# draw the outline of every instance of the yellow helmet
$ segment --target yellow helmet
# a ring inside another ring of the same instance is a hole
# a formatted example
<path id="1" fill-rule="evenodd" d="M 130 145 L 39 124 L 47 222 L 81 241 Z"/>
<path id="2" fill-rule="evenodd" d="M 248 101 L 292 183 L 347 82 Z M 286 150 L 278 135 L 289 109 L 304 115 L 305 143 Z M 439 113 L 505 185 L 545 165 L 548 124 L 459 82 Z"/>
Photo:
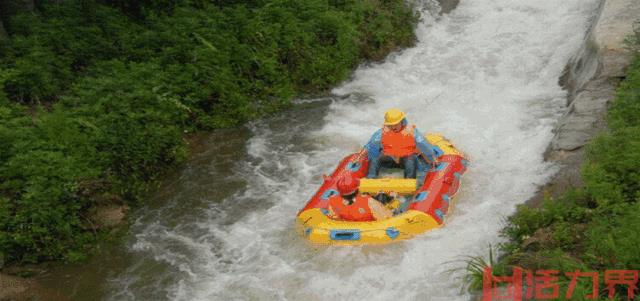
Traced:
<path id="1" fill-rule="evenodd" d="M 392 108 L 385 112 L 384 119 L 385 117 L 384 125 L 394 125 L 402 121 L 405 117 L 405 113 L 398 109 L 394 108 Z"/>

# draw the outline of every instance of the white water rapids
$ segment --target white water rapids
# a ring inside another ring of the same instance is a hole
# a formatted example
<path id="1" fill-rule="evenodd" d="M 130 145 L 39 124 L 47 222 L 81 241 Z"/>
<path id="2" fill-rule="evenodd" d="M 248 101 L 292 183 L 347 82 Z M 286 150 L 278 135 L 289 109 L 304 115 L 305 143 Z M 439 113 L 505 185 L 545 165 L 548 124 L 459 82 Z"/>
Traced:
<path id="1" fill-rule="evenodd" d="M 462 258 L 467 255 L 487 255 L 489 246 L 500 242 L 498 231 L 504 226 L 504 219 L 550 178 L 556 168 L 544 163 L 542 155 L 552 137 L 552 128 L 563 112 L 567 95 L 558 82 L 566 63 L 584 42 L 584 36 L 596 12 L 600 0 L 464 0 L 449 15 L 440 16 L 425 8 L 416 32 L 418 40 L 415 47 L 390 55 L 383 63 L 364 65 L 357 69 L 352 79 L 332 91 L 339 96 L 327 106 L 295 110 L 279 118 L 257 122 L 250 126 L 251 137 L 238 152 L 247 154 L 231 156 L 232 172 L 223 174 L 215 156 L 192 163 L 179 178 L 186 179 L 196 168 L 208 176 L 197 183 L 180 184 L 185 191 L 199 190 L 196 204 L 184 205 L 180 195 L 173 196 L 166 206 L 145 210 L 132 227 L 127 247 L 132 262 L 130 267 L 110 280 L 110 300 L 466 300 L 470 297 L 461 292 Z M 391 107 L 403 109 L 422 132 L 441 132 L 470 157 L 472 165 L 463 177 L 461 189 L 444 227 L 409 240 L 384 246 L 314 248 L 305 243 L 294 231 L 294 217 L 321 184 L 320 174 L 330 173 L 343 156 L 358 149 L 381 124 L 384 111 Z M 218 200 L 213 196 L 222 187 L 244 181 L 248 185 Z"/>

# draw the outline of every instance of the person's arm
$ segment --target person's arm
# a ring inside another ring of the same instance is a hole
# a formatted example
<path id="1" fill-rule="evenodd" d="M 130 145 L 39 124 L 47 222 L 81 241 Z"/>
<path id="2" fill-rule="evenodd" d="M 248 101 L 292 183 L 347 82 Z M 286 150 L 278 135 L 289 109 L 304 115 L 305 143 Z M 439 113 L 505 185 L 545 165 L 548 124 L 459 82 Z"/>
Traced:
<path id="1" fill-rule="evenodd" d="M 392 217 L 393 215 L 393 211 L 386 207 L 378 201 L 371 197 L 369 197 L 368 201 L 368 205 L 374 218 L 374 220 L 384 220 Z"/>
<path id="2" fill-rule="evenodd" d="M 382 129 L 380 129 L 374 133 L 367 144 L 365 144 L 361 150 L 356 158 L 360 158 L 362 156 L 366 154 L 367 155 L 369 160 L 370 160 L 375 157 L 379 156 L 381 148 L 382 148 L 381 145 Z"/>
<path id="3" fill-rule="evenodd" d="M 416 145 L 425 159 L 426 159 L 428 163 L 433 164 L 437 163 L 437 155 L 435 151 L 434 150 L 434 146 L 430 144 L 418 130 L 418 128 L 414 129 L 414 136 L 416 144 Z"/>

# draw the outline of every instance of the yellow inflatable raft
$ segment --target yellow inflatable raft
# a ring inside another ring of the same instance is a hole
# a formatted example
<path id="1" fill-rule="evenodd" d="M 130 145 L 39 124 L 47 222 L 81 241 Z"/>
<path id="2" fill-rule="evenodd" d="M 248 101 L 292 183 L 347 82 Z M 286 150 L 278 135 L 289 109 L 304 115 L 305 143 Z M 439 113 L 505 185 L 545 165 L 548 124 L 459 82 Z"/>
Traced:
<path id="1" fill-rule="evenodd" d="M 323 184 L 305 206 L 298 214 L 296 224 L 297 231 L 306 239 L 312 243 L 339 245 L 382 244 L 403 240 L 442 226 L 451 204 L 460 184 L 461 176 L 466 170 L 468 163 L 463 154 L 441 135 L 431 134 L 424 136 L 433 147 L 438 159 L 437 165 L 427 172 L 423 182 L 416 186 L 416 179 L 364 179 L 360 180 L 360 193 L 393 192 L 404 195 L 406 200 L 401 206 L 402 210 L 396 215 L 388 219 L 368 222 L 358 222 L 333 219 L 328 208 L 328 198 L 337 194 L 336 183 L 342 176 L 364 177 L 368 168 L 368 158 L 361 158 L 354 162 L 356 154 L 349 155 L 342 160 L 332 175 L 325 178 Z"/>

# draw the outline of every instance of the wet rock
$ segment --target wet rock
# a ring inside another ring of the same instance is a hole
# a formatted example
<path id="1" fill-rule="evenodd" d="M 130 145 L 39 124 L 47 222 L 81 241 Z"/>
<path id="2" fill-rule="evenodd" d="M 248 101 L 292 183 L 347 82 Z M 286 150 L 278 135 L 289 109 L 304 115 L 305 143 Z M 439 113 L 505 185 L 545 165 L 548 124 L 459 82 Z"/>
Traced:
<path id="1" fill-rule="evenodd" d="M 569 63 L 563 76 L 560 81 L 569 93 L 567 113 L 559 121 L 554 131 L 555 135 L 545 154 L 545 159 L 563 165 L 559 171 L 549 183 L 539 189 L 538 193 L 526 202 L 530 206 L 537 207 L 546 196 L 557 197 L 569 189 L 582 186 L 581 167 L 585 157 L 584 146 L 595 136 L 606 129 L 605 117 L 608 103 L 615 98 L 615 90 L 620 81 L 624 77 L 633 57 L 625 45 L 625 39 L 633 33 L 633 23 L 640 14 L 640 0 L 605 0 L 602 4 L 598 18 L 587 35 L 584 46 Z"/>
<path id="2" fill-rule="evenodd" d="M 632 61 L 633 57 L 632 53 L 625 48 L 625 39 L 633 33 L 633 25 L 640 15 L 640 3 L 636 0 L 606 0 L 601 13 L 592 35 L 594 43 L 598 45 L 599 51 L 601 58 L 601 69 L 600 76 L 607 77 L 625 77 L 626 70 Z"/>
<path id="3" fill-rule="evenodd" d="M 587 84 L 588 89 L 579 92 L 575 99 L 570 106 L 569 113 L 561 119 L 556 129 L 556 135 L 551 144 L 552 151 L 571 151 L 580 148 L 590 141 L 592 137 L 605 128 L 604 117 L 606 113 L 607 103 L 612 99 L 615 92 L 614 86 L 607 82 L 601 81 L 594 81 Z"/>
<path id="4" fill-rule="evenodd" d="M 546 248 L 546 247 L 551 245 L 553 240 L 552 241 L 553 231 L 549 228 L 540 228 L 534 232 L 532 236 L 523 241 L 522 246 L 528 249 L 542 248 Z"/>
<path id="5" fill-rule="evenodd" d="M 0 301 L 65 301 L 70 299 L 63 296 L 60 292 L 53 290 L 41 287 L 35 280 L 6 274 L 0 273 Z"/>
<path id="6" fill-rule="evenodd" d="M 94 229 L 113 228 L 118 226 L 124 224 L 126 215 L 126 213 L 129 209 L 129 207 L 125 205 L 119 205 L 112 204 L 108 205 L 102 205 L 95 207 L 90 210 L 91 213 L 89 217 L 90 223 L 89 227 Z"/>
<path id="7" fill-rule="evenodd" d="M 438 1 L 440 5 L 441 9 L 440 13 L 443 14 L 447 14 L 449 13 L 457 7 L 460 1 L 461 0 L 438 0 Z"/>
<path id="8" fill-rule="evenodd" d="M 0 301 L 27 300 L 32 300 L 36 297 L 33 292 L 35 284 L 34 281 L 20 277 L 7 275 L 5 274 L 0 274 Z"/>
<path id="9" fill-rule="evenodd" d="M 556 150 L 566 150 L 570 151 L 575 150 L 583 146 L 589 142 L 592 136 L 591 135 L 580 130 L 565 130 L 557 138 L 553 145 Z"/>
<path id="10" fill-rule="evenodd" d="M 625 39 L 633 33 L 633 23 L 640 14 L 640 2 L 633 0 L 608 0 L 603 3 L 599 17 L 588 36 L 583 48 L 570 63 L 567 69 L 566 78 L 561 81 L 567 84 L 570 96 L 570 106 L 568 112 L 559 122 L 555 130 L 555 136 L 546 155 L 547 159 L 554 157 L 553 153 L 560 151 L 574 151 L 584 146 L 599 132 L 605 129 L 605 119 L 607 103 L 614 98 L 617 82 L 616 78 L 624 77 L 626 70 L 633 58 L 632 53 L 625 47 Z"/>

